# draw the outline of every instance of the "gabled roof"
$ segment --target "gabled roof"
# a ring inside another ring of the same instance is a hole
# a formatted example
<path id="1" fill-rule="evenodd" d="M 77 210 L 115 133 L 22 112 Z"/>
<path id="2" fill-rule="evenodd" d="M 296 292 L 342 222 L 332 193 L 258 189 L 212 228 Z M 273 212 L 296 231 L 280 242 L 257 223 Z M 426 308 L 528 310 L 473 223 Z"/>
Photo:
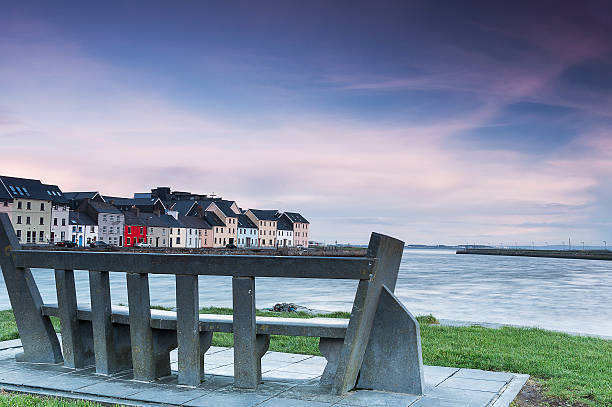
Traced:
<path id="1" fill-rule="evenodd" d="M 293 223 L 309 223 L 300 213 L 290 212 L 283 212 L 282 215 L 286 215 L 287 218 Z"/>
<path id="2" fill-rule="evenodd" d="M 148 227 L 155 227 L 178 228 L 182 226 L 179 223 L 173 216 L 164 214 L 158 215 L 151 213 L 141 213 L 140 216 Z"/>
<path id="3" fill-rule="evenodd" d="M 123 213 L 118 209 L 114 206 L 108 203 L 104 202 L 93 201 L 89 201 L 88 203 L 91 208 L 97 213 L 108 213 L 122 215 Z"/>
<path id="4" fill-rule="evenodd" d="M 69 221 L 70 225 L 80 225 L 93 226 L 97 226 L 97 223 L 93 220 L 85 213 L 83 213 L 75 211 L 70 211 L 69 214 Z"/>
<path id="5" fill-rule="evenodd" d="M 39 180 L 2 176 L 0 176 L 0 199 L 5 200 L 13 198 L 42 200 L 62 204 L 67 204 L 68 200 L 63 195 L 63 194 L 57 185 L 50 185 L 42 184 Z"/>
<path id="6" fill-rule="evenodd" d="M 193 216 L 185 216 L 179 215 L 178 219 L 179 223 L 183 225 L 183 227 L 189 228 L 200 229 L 212 229 L 212 226 L 205 220 L 199 217 Z"/>
<path id="7" fill-rule="evenodd" d="M 293 231 L 293 225 L 284 217 L 278 219 L 277 228 L 279 230 Z"/>
<path id="8" fill-rule="evenodd" d="M 257 227 L 248 217 L 247 215 L 241 214 L 242 215 L 237 215 L 238 217 L 238 227 L 243 228 L 250 228 L 257 229 Z"/>
<path id="9" fill-rule="evenodd" d="M 215 204 L 223 214 L 227 217 L 237 217 L 238 215 L 231 208 L 231 206 L 236 202 L 232 201 L 224 200 L 218 199 L 220 200 L 215 200 L 204 209 L 207 209 L 211 204 Z"/>
<path id="10" fill-rule="evenodd" d="M 69 200 L 63 195 L 61 191 L 57 185 L 52 185 L 42 184 L 44 189 L 47 193 L 49 196 L 49 200 L 50 200 L 55 203 L 60 204 L 68 204 Z"/>
<path id="11" fill-rule="evenodd" d="M 125 226 L 147 226 L 146 222 L 140 215 L 136 215 L 136 213 L 132 211 L 122 211 L 123 215 L 124 213 Z"/>
<path id="12" fill-rule="evenodd" d="M 204 219 L 212 226 L 225 226 L 225 223 L 213 212 L 208 211 L 204 211 Z"/>
<path id="13" fill-rule="evenodd" d="M 107 202 L 123 208 L 132 207 L 149 208 L 154 207 L 158 200 L 165 209 L 165 206 L 162 201 L 158 198 L 128 198 L 107 196 L 103 196 L 103 199 Z"/>
<path id="14" fill-rule="evenodd" d="M 12 197 L 12 196 L 1 181 L 0 179 L 0 201 L 5 201 L 14 199 Z"/>
<path id="15" fill-rule="evenodd" d="M 100 196 L 104 201 L 104 198 L 97 192 L 93 191 L 91 192 L 65 192 L 64 195 L 68 200 L 73 200 L 77 201 L 85 199 L 94 199 L 96 195 Z"/>
<path id="16" fill-rule="evenodd" d="M 175 211 L 179 213 L 179 215 L 184 215 L 184 216 L 188 215 L 192 208 L 198 204 L 198 201 L 186 200 L 182 200 L 184 201 L 173 201 L 173 203 L 167 208 L 173 211 Z"/>
<path id="17" fill-rule="evenodd" d="M 258 220 L 267 220 L 274 221 L 278 220 L 275 215 L 279 212 L 276 210 L 265 210 L 253 209 L 249 209 Z"/>

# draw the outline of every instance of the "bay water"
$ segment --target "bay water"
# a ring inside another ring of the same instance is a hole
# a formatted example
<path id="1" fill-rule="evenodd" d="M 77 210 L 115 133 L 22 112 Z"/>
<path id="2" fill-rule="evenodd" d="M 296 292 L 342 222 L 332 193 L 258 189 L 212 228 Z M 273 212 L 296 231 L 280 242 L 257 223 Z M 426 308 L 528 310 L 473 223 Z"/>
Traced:
<path id="1" fill-rule="evenodd" d="M 401 265 L 395 294 L 414 315 L 431 314 L 440 319 L 508 324 L 595 335 L 612 336 L 612 261 L 604 261 L 470 255 L 456 255 L 454 251 L 405 249 Z M 350 311 L 357 285 L 356 281 L 306 279 L 257 278 L 256 283 L 256 299 L 258 308 L 270 307 L 277 303 L 290 302 L 321 311 Z M 232 306 L 231 277 L 200 276 L 200 306 Z M 173 276 L 150 275 L 151 305 L 175 306 L 175 285 Z M 53 270 L 32 269 L 44 302 L 56 302 L 56 296 Z M 111 273 L 111 294 L 113 304 L 127 304 L 125 273 Z M 87 271 L 75 271 L 78 300 L 82 303 L 90 303 Z M 3 279 L 0 278 L 0 309 L 9 309 L 10 305 Z"/>

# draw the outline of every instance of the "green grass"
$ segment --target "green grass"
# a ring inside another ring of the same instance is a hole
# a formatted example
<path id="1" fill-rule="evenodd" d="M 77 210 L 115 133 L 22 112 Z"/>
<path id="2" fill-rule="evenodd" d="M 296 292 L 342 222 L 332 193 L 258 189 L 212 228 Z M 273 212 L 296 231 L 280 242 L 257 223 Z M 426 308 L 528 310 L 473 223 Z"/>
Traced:
<path id="1" fill-rule="evenodd" d="M 497 329 L 478 327 L 452 327 L 440 326 L 432 315 L 420 317 L 423 358 L 425 364 L 481 369 L 495 371 L 505 371 L 529 374 L 543 384 L 547 396 L 563 399 L 571 403 L 578 402 L 597 407 L 612 406 L 612 341 L 602 339 L 570 335 L 543 330 L 508 327 Z M 319 355 L 317 338 L 272 336 L 270 350 L 292 353 Z M 12 311 L 0 311 L 0 340 L 16 339 L 18 335 Z M 311 315 L 304 313 L 282 313 L 258 311 L 256 315 L 307 318 L 317 316 L 347 318 L 349 313 L 339 313 L 319 315 Z M 233 335 L 225 333 L 214 333 L 213 346 L 233 346 Z M 39 401 L 15 401 L 13 396 L 1 396 L 0 405 L 39 405 Z M 201 313 L 231 314 L 233 310 L 226 308 L 209 307 L 202 309 Z M 56 319 L 53 324 L 58 327 Z"/>
<path id="2" fill-rule="evenodd" d="M 0 406 L 7 407 L 33 407 L 37 406 L 54 407 L 100 407 L 100 404 L 82 400 L 69 400 L 47 397 L 34 396 L 22 394 L 0 393 Z"/>

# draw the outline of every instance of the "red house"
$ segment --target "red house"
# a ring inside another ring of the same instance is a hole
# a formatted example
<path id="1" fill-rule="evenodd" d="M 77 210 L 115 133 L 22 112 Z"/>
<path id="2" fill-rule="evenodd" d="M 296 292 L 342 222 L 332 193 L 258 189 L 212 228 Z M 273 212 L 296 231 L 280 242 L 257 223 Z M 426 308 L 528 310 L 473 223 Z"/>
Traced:
<path id="1" fill-rule="evenodd" d="M 124 235 L 124 247 L 132 247 L 138 243 L 147 243 L 147 227 L 143 219 L 139 215 L 138 210 L 134 210 L 130 211 L 124 211 L 125 218 Z"/>

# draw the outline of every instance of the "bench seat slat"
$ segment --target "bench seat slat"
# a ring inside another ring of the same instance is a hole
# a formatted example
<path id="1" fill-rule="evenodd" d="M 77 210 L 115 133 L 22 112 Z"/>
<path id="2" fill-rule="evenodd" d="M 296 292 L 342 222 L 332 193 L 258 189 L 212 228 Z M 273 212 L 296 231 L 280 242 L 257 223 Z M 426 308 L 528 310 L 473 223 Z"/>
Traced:
<path id="1" fill-rule="evenodd" d="M 62 251 L 28 250 L 12 250 L 11 255 L 16 267 L 82 270 L 107 270 L 113 272 L 122 272 L 183 275 L 207 275 L 259 277 L 308 278 L 369 280 L 376 259 L 361 257 L 278 256 L 183 254 L 132 253 L 118 252 Z"/>
<path id="2" fill-rule="evenodd" d="M 338 338 L 344 338 L 348 323 L 348 319 L 330 318 L 298 318 L 264 317 L 256 316 L 257 334 Z M 200 331 L 233 332 L 233 315 L 199 314 L 199 321 Z M 170 311 L 151 309 L 151 327 L 157 329 L 176 330 L 176 312 Z M 112 323 L 129 325 L 129 307 L 112 305 Z M 79 303 L 77 317 L 81 320 L 91 320 L 91 306 Z M 59 311 L 56 304 L 45 304 L 42 308 L 43 315 L 50 316 L 59 316 Z"/>

